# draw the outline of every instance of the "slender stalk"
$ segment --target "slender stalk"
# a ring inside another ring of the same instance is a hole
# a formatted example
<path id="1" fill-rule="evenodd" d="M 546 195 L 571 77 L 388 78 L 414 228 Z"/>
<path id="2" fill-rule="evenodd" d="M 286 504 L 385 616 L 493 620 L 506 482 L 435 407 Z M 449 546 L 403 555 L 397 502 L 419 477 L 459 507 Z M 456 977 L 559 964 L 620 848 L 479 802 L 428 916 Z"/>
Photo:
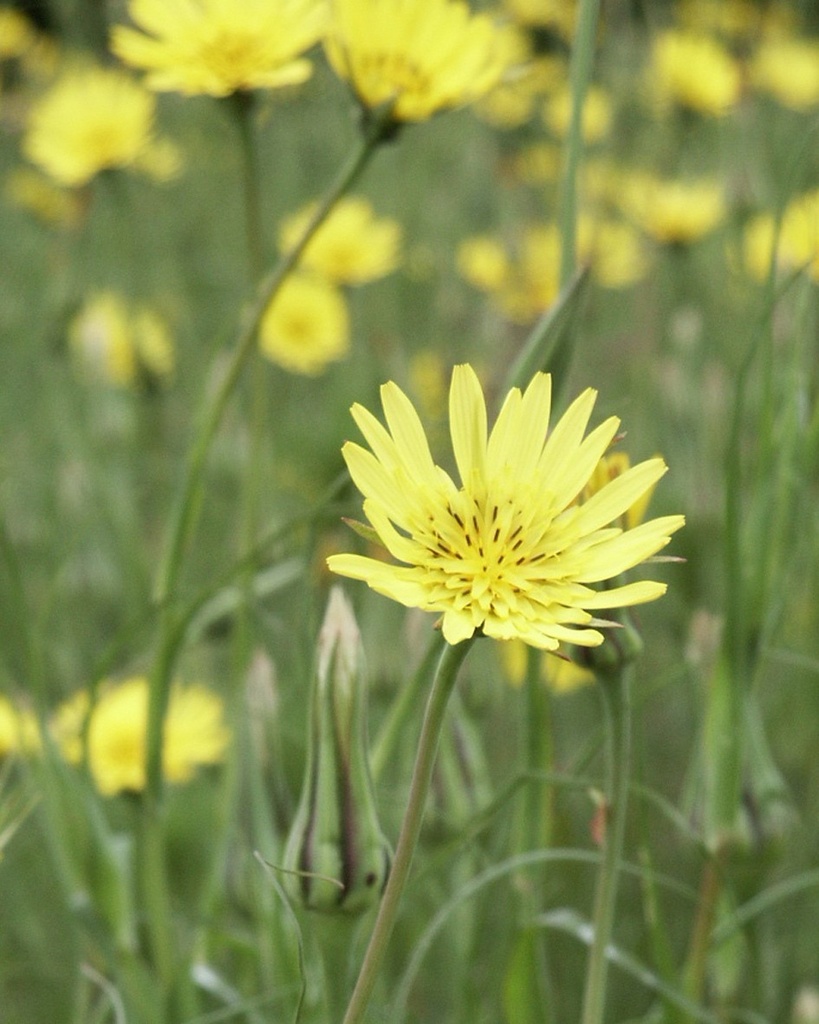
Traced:
<path id="1" fill-rule="evenodd" d="M 184 557 L 194 529 L 200 504 L 202 479 L 209 450 L 246 363 L 255 349 L 257 331 L 265 310 L 297 263 L 306 246 L 338 200 L 360 176 L 391 124 L 387 113 L 370 125 L 315 212 L 296 245 L 286 254 L 259 287 L 257 297 L 248 310 L 241 328 L 228 366 L 215 392 L 204 406 L 199 427 L 185 465 L 185 475 L 176 507 L 172 515 L 167 545 L 157 575 L 154 599 L 159 606 L 167 606 L 168 600 L 175 592 Z M 169 696 L 170 678 L 175 652 L 171 647 L 176 628 L 174 616 L 166 611 L 160 622 L 160 652 L 151 677 L 147 745 L 146 792 L 153 799 L 158 799 L 162 789 L 161 761 L 162 729 Z"/>
<path id="2" fill-rule="evenodd" d="M 721 852 L 708 858 L 703 867 L 695 922 L 691 937 L 685 976 L 685 992 L 693 1002 L 697 1003 L 701 1001 L 705 987 L 709 953 L 711 948 L 712 934 L 718 902 L 722 891 L 722 873 L 724 856 Z"/>
<path id="3" fill-rule="evenodd" d="M 592 72 L 600 4 L 600 0 L 579 0 L 577 22 L 570 67 L 570 80 L 572 100 L 571 118 L 566 142 L 561 190 L 561 209 L 560 216 L 561 250 L 560 285 L 562 290 L 575 274 L 576 264 L 577 208 L 577 178 L 583 146 L 582 127 L 582 116 L 585 99 Z"/>
<path id="4" fill-rule="evenodd" d="M 395 857 L 355 988 L 343 1019 L 343 1024 L 358 1024 L 366 1011 L 397 915 L 398 906 L 405 887 L 419 836 L 445 711 L 460 667 L 473 643 L 474 638 L 453 646 L 446 646 L 441 656 L 426 708 L 407 804 L 395 853 Z"/>
<path id="5" fill-rule="evenodd" d="M 605 828 L 603 859 L 597 885 L 594 914 L 594 936 L 588 961 L 581 1024 L 602 1024 L 605 1005 L 607 977 L 607 951 L 613 927 L 625 829 L 631 756 L 631 686 L 633 669 L 629 664 L 601 678 L 600 685 L 605 707 L 610 738 L 606 811 L 609 816 Z"/>

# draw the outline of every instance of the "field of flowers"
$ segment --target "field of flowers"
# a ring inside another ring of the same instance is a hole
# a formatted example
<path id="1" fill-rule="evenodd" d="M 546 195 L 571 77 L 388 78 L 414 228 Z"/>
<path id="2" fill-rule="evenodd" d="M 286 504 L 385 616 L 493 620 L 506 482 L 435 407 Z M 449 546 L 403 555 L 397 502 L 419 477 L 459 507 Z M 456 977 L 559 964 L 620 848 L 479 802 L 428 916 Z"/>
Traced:
<path id="1" fill-rule="evenodd" d="M 819 1024 L 819 8 L 806 0 L 310 0 L 21 0 L 0 18 L 0 1024 L 359 1024 L 694 1024 Z"/>

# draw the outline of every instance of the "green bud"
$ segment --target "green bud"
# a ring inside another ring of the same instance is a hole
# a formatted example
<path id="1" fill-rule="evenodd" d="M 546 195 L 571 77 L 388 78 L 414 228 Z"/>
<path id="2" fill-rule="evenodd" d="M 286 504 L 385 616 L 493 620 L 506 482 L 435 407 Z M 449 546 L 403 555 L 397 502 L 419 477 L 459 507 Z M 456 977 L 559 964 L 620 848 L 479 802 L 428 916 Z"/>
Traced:
<path id="1" fill-rule="evenodd" d="M 366 687 L 361 639 L 353 613 L 340 587 L 332 588 L 319 638 L 309 721 L 308 762 L 298 811 L 287 843 L 285 865 L 292 872 L 291 891 L 309 909 L 331 912 L 359 913 L 378 901 L 387 879 L 391 852 L 379 825 L 368 758 Z"/>
<path id="2" fill-rule="evenodd" d="M 642 653 L 644 645 L 641 636 L 634 623 L 628 609 L 620 609 L 609 618 L 619 626 L 606 630 L 604 643 L 597 647 L 581 648 L 578 655 L 578 662 L 593 671 L 599 680 L 609 675 L 619 672 L 627 665 L 635 661 Z"/>

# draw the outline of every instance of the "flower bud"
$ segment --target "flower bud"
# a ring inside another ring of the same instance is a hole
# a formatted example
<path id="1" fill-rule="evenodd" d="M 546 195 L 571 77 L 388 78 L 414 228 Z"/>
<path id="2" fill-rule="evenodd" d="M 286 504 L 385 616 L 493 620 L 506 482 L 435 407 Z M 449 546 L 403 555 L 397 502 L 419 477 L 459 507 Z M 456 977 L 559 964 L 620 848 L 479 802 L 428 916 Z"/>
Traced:
<path id="1" fill-rule="evenodd" d="M 369 770 L 366 719 L 366 681 L 363 665 L 363 648 L 354 615 L 340 587 L 333 587 L 319 637 L 309 722 L 308 762 L 300 803 L 287 845 L 285 864 L 293 873 L 293 893 L 309 909 L 336 912 L 357 913 L 374 904 L 380 896 L 389 871 L 390 851 L 377 819 L 374 791 Z"/>

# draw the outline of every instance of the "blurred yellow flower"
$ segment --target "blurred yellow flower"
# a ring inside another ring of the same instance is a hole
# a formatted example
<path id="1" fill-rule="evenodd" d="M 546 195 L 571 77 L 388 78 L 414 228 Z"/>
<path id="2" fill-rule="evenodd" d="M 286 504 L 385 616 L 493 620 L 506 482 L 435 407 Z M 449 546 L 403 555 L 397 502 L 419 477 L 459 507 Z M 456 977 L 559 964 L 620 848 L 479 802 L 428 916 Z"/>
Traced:
<path id="1" fill-rule="evenodd" d="M 446 373 L 443 359 L 438 351 L 430 348 L 419 351 L 410 357 L 409 368 L 409 377 L 412 390 L 424 415 L 433 420 L 441 419 L 445 415 L 447 398 L 446 391 Z"/>
<path id="2" fill-rule="evenodd" d="M 813 280 L 819 282 L 819 189 L 796 198 L 789 203 L 783 214 L 777 239 L 775 218 L 769 214 L 763 214 L 752 220 L 745 230 L 743 242 L 745 264 L 750 273 L 761 281 L 766 277 L 770 269 L 776 245 L 776 262 L 779 267 L 794 270 L 805 269 Z"/>
<path id="3" fill-rule="evenodd" d="M 148 680 L 142 676 L 103 686 L 92 709 L 88 691 L 80 691 L 60 706 L 53 716 L 51 727 L 56 743 L 67 761 L 75 765 L 83 761 L 83 732 L 88 718 L 86 737 L 88 767 L 95 784 L 104 796 L 113 796 L 122 792 L 140 792 L 144 787 L 148 716 Z M 168 782 L 179 784 L 191 781 L 200 767 L 221 763 L 231 738 L 225 719 L 222 699 L 202 685 L 176 686 L 171 693 L 164 729 L 163 752 L 163 775 Z"/>
<path id="4" fill-rule="evenodd" d="M 472 103 L 496 85 L 505 69 L 501 32 L 487 14 L 472 14 L 463 0 L 337 0 L 332 5 L 332 20 L 325 44 L 331 65 L 341 78 L 348 81 L 362 104 L 370 109 L 391 105 L 391 115 L 396 122 L 425 120 L 435 113 Z"/>
<path id="5" fill-rule="evenodd" d="M 610 219 L 593 220 L 581 217 L 579 224 L 578 241 L 578 253 L 582 261 L 588 261 L 595 279 L 604 287 L 614 289 L 630 287 L 645 277 L 649 264 L 643 247 L 644 243 L 639 234 L 631 225 L 624 222 Z"/>
<path id="6" fill-rule="evenodd" d="M 22 57 L 29 50 L 36 38 L 36 33 L 33 25 L 24 14 L 14 8 L 3 6 L 0 9 L 0 61 Z"/>
<path id="7" fill-rule="evenodd" d="M 819 42 L 795 39 L 774 39 L 761 45 L 753 57 L 750 67 L 750 79 L 757 89 L 772 96 L 783 106 L 800 111 L 808 111 L 819 105 Z"/>
<path id="8" fill-rule="evenodd" d="M 10 700 L 4 696 L 0 695 L 0 760 L 13 754 L 27 754 L 37 752 L 41 745 L 39 728 L 36 718 L 29 710 L 18 707 Z"/>
<path id="9" fill-rule="evenodd" d="M 122 296 L 110 291 L 104 291 L 90 297 L 69 326 L 69 343 L 82 368 L 92 376 L 97 377 L 117 387 L 128 387 L 136 384 L 141 373 L 152 379 L 166 379 L 172 374 L 175 366 L 174 348 L 167 324 L 155 311 L 141 307 L 131 308 Z"/>
<path id="10" fill-rule="evenodd" d="M 510 271 L 500 288 L 492 295 L 497 307 L 511 320 L 520 323 L 530 322 L 549 308 L 557 296 L 559 288 L 561 243 L 559 229 L 554 225 L 536 225 L 524 229 L 515 258 L 511 260 Z"/>
<path id="11" fill-rule="evenodd" d="M 473 236 L 466 239 L 459 244 L 456 254 L 456 265 L 460 275 L 477 289 L 491 294 L 500 290 L 507 281 L 510 269 L 505 249 L 500 242 L 489 236 Z"/>
<path id="12" fill-rule="evenodd" d="M 681 180 L 665 181 L 647 176 L 635 176 L 623 197 L 624 207 L 644 231 L 659 242 L 671 244 L 690 244 L 700 239 L 719 225 L 725 218 L 727 211 L 722 187 L 716 182 L 703 179 L 688 181 Z"/>
<path id="13" fill-rule="evenodd" d="M 682 27 L 691 32 L 700 35 L 714 33 L 722 36 L 735 37 L 742 37 L 759 28 L 759 11 L 757 5 L 746 0 L 683 0 L 676 5 L 677 20 Z"/>
<path id="14" fill-rule="evenodd" d="M 476 236 L 466 239 L 460 244 L 457 254 L 457 267 L 462 277 L 475 287 L 489 295 L 493 303 L 505 317 L 517 323 L 528 323 L 545 311 L 556 298 L 559 288 L 560 254 L 560 237 L 558 229 L 553 225 L 537 225 L 524 229 L 515 252 L 509 253 L 501 243 L 488 236 Z"/>
<path id="15" fill-rule="evenodd" d="M 259 331 L 259 344 L 264 355 L 288 371 L 306 375 L 317 375 L 324 371 L 328 364 L 343 358 L 349 350 L 349 317 L 343 296 L 333 284 L 316 276 L 297 273 L 288 277 L 264 314 Z"/>
<path id="16" fill-rule="evenodd" d="M 548 652 L 543 652 L 540 656 L 540 671 L 541 677 L 555 694 L 568 693 L 595 681 L 594 672 L 564 657 Z M 510 641 L 499 646 L 504 672 L 509 683 L 516 688 L 522 686 L 526 673 L 527 647 L 522 641 Z"/>
<path id="17" fill-rule="evenodd" d="M 498 43 L 502 53 L 502 60 L 506 70 L 497 84 L 476 103 L 475 112 L 484 121 L 494 127 L 503 129 L 517 127 L 525 123 L 531 116 L 536 98 L 543 91 L 545 78 L 543 61 L 534 59 L 532 49 L 527 37 L 523 32 L 511 26 L 504 26 L 499 30 Z"/>
<path id="18" fill-rule="evenodd" d="M 612 117 L 611 102 L 606 92 L 599 87 L 593 86 L 588 90 L 584 103 L 581 119 L 581 131 L 584 142 L 592 144 L 600 141 L 607 135 L 611 125 Z M 546 100 L 543 112 L 544 122 L 553 134 L 562 140 L 567 136 L 570 124 L 572 99 L 570 91 L 564 88 Z"/>
<path id="19" fill-rule="evenodd" d="M 649 97 L 661 103 L 671 102 L 702 114 L 717 116 L 727 114 L 740 98 L 741 76 L 739 67 L 729 52 L 710 36 L 669 30 L 660 34 L 654 41 L 648 78 Z"/>
<path id="20" fill-rule="evenodd" d="M 514 20 L 524 27 L 533 28 L 548 29 L 566 41 L 573 39 L 576 17 L 576 0 L 504 0 L 504 6 Z"/>
<path id="21" fill-rule="evenodd" d="M 66 71 L 32 108 L 23 144 L 24 155 L 61 184 L 74 187 L 84 185 L 100 172 L 108 169 L 129 167 L 139 170 L 141 161 L 150 161 L 158 141 L 153 134 L 155 98 L 120 70 L 84 67 Z"/>
<path id="22" fill-rule="evenodd" d="M 513 171 L 523 184 L 532 184 L 553 183 L 558 181 L 562 168 L 562 155 L 560 147 L 553 142 L 542 142 L 533 144 L 523 149 L 518 153 L 513 162 Z"/>
<path id="23" fill-rule="evenodd" d="M 372 589 L 404 605 L 443 614 L 442 631 L 447 643 L 456 644 L 479 632 L 500 640 L 519 639 L 541 649 L 555 650 L 563 642 L 597 647 L 604 639 L 591 612 L 655 600 L 665 592 L 665 584 L 641 581 L 597 591 L 587 584 L 611 580 L 658 552 L 684 523 L 683 516 L 666 516 L 625 531 L 615 523 L 667 471 L 662 459 L 646 460 L 622 474 L 581 505 L 576 501 L 618 430 L 619 420 L 612 416 L 584 438 L 597 394 L 591 388 L 580 394 L 550 432 L 551 377 L 537 373 L 523 394 L 517 387 L 509 391 L 492 431 L 488 434 L 485 402 L 478 378 L 470 365 L 460 365 L 453 370 L 449 402 L 450 433 L 461 486 L 432 459 L 423 425 L 410 401 L 393 382 L 380 389 L 388 429 L 360 405 L 353 406 L 352 415 L 372 451 L 350 442 L 341 449 L 353 480 L 364 496 L 364 513 L 390 554 L 402 564 L 398 565 L 355 554 L 332 555 L 327 561 L 331 571 L 366 582 Z"/>
<path id="24" fill-rule="evenodd" d="M 312 73 L 312 64 L 301 55 L 321 38 L 326 26 L 326 3 L 322 0 L 144 0 L 131 0 L 127 9 L 138 29 L 118 25 L 112 32 L 112 50 L 125 62 L 147 72 L 146 82 L 149 87 L 161 91 L 177 91 L 188 95 L 205 94 L 221 97 L 240 91 L 288 86 L 304 82 Z"/>
<path id="25" fill-rule="evenodd" d="M 300 258 L 300 266 L 338 284 L 358 285 L 373 281 L 390 273 L 397 267 L 400 258 L 401 228 L 397 221 L 389 218 L 377 218 L 370 203 L 365 199 L 358 197 L 346 197 L 338 202 L 313 237 Z M 315 211 L 316 204 L 312 203 L 284 220 L 279 231 L 279 246 L 285 253 L 297 242 Z"/>
<path id="26" fill-rule="evenodd" d="M 6 180 L 4 192 L 11 203 L 28 211 L 44 223 L 54 226 L 70 226 L 79 220 L 81 212 L 81 205 L 75 192 L 59 186 L 48 177 L 28 167 L 21 166 L 12 172 Z"/>

